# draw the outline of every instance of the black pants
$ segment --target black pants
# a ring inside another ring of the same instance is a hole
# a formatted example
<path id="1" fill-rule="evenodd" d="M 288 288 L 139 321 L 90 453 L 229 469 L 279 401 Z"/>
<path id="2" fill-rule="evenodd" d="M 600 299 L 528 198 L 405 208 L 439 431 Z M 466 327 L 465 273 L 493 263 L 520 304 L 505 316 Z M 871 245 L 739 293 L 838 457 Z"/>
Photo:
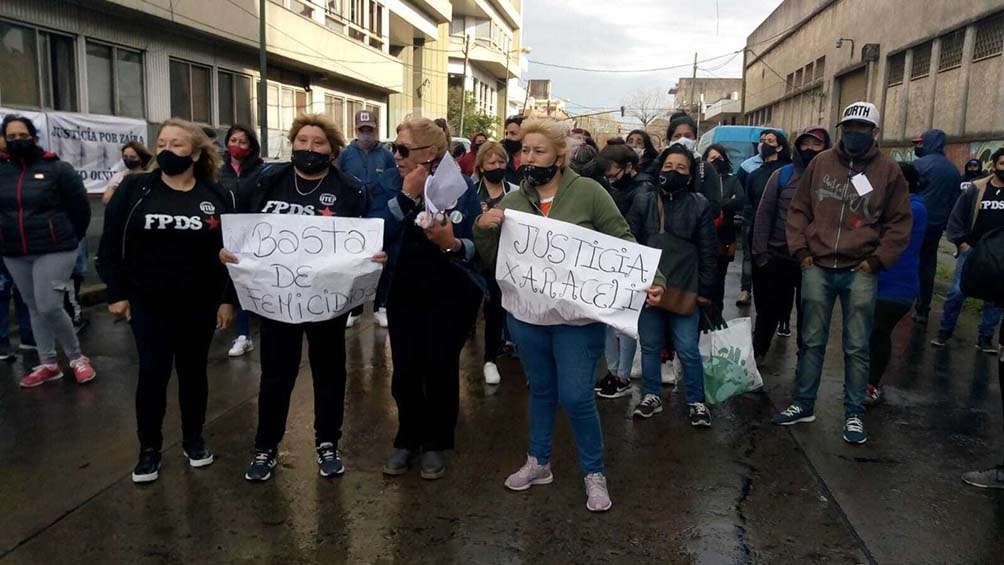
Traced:
<path id="1" fill-rule="evenodd" d="M 462 285 L 449 284 L 450 291 L 437 297 L 434 290 L 423 297 L 400 290 L 408 281 L 398 279 L 391 288 L 388 305 L 389 331 L 393 361 L 392 392 L 398 408 L 399 427 L 394 443 L 394 448 L 415 450 L 438 451 L 452 449 L 459 407 L 459 356 L 476 319 L 478 306 L 483 299 L 483 294 L 472 281 L 465 280 Z M 467 277 L 462 272 L 454 276 Z"/>
<path id="2" fill-rule="evenodd" d="M 790 318 L 793 301 L 800 310 L 801 269 L 796 261 L 772 258 L 763 266 L 757 266 L 754 270 L 753 282 L 756 316 L 753 339 L 753 346 L 755 355 L 765 355 L 768 351 L 779 322 Z M 800 334 L 798 340 L 801 345 Z"/>
<path id="3" fill-rule="evenodd" d="M 725 286 L 728 268 L 734 257 L 717 255 L 716 275 L 714 291 L 714 295 L 709 297 L 720 315 L 723 311 L 724 306 Z"/>
<path id="4" fill-rule="evenodd" d="M 300 367 L 304 333 L 307 339 L 308 355 L 314 390 L 314 415 L 315 445 L 328 442 L 338 445 L 343 421 L 346 382 L 345 325 L 348 314 L 322 322 L 290 324 L 261 317 L 259 345 L 260 349 L 261 376 L 259 400 L 259 418 L 255 446 L 259 450 L 276 450 L 284 435 L 291 396 Z"/>
<path id="5" fill-rule="evenodd" d="M 506 314 L 502 306 L 501 291 L 492 273 L 487 279 L 489 296 L 484 300 L 484 316 L 485 320 L 484 339 L 484 362 L 495 362 L 498 353 L 503 343 L 503 338 Z"/>
<path id="6" fill-rule="evenodd" d="M 184 444 L 189 445 L 201 441 L 206 412 L 208 392 L 207 366 L 208 354 L 216 323 L 217 306 L 210 304 L 168 304 L 131 300 L 131 326 L 135 338 L 139 360 L 139 371 L 136 395 L 136 410 L 139 441 L 142 449 L 161 450 L 163 441 L 162 426 L 166 408 L 167 390 L 173 367 L 178 375 L 178 391 Z"/>
<path id="7" fill-rule="evenodd" d="M 944 228 L 939 226 L 933 228 L 929 226 L 926 230 L 920 253 L 919 276 L 920 287 L 915 309 L 917 314 L 927 316 L 930 310 L 935 278 L 936 274 L 938 251 Z"/>
<path id="8" fill-rule="evenodd" d="M 878 387 L 891 358 L 892 348 L 892 332 L 901 319 L 911 310 L 911 304 L 877 299 L 872 332 L 870 339 L 870 374 L 869 383 L 873 386 Z"/>

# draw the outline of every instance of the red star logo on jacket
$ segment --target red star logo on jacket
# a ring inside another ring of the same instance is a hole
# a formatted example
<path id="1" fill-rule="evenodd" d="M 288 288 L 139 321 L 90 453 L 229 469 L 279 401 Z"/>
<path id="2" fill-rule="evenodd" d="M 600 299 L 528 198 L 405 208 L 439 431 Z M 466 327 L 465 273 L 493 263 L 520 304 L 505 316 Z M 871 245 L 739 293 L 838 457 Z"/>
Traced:
<path id="1" fill-rule="evenodd" d="M 210 230 L 218 230 L 220 226 L 220 222 L 215 216 L 211 216 L 207 218 L 205 223 L 208 225 Z"/>
<path id="2" fill-rule="evenodd" d="M 319 211 L 319 214 L 323 216 L 335 216 L 335 213 L 329 208 L 331 207 L 325 207 Z"/>

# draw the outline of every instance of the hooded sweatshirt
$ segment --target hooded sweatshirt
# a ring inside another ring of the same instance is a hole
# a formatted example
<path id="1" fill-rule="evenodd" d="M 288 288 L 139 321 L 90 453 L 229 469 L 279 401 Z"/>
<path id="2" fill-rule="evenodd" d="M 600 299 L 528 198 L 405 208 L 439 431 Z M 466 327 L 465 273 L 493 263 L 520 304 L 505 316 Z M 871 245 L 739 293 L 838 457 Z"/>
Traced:
<path id="1" fill-rule="evenodd" d="M 910 304 L 914 301 L 919 293 L 919 281 L 918 274 L 920 262 L 920 252 L 925 237 L 927 209 L 923 196 L 919 194 L 911 194 L 910 199 L 911 208 L 914 222 L 912 226 L 909 244 L 899 259 L 889 268 L 879 274 L 877 292 L 877 297 L 882 300 Z"/>
<path id="2" fill-rule="evenodd" d="M 793 154 L 793 161 L 774 172 L 768 180 L 755 213 L 752 235 L 752 252 L 757 265 L 762 266 L 772 259 L 782 259 L 794 261 L 794 257 L 789 253 L 786 235 L 786 222 L 791 202 L 796 192 L 807 165 L 796 150 Z M 824 137 L 824 150 L 830 149 L 832 144 L 829 134 L 821 125 L 806 127 L 795 140 L 793 147 L 797 148 L 801 139 L 813 131 L 822 133 Z M 782 178 L 785 182 L 781 187 Z"/>
<path id="3" fill-rule="evenodd" d="M 920 174 L 923 185 L 922 194 L 925 198 L 928 212 L 927 222 L 929 227 L 944 229 L 948 222 L 949 216 L 960 193 L 961 176 L 955 165 L 944 154 L 946 135 L 942 130 L 933 129 L 925 132 L 922 136 L 922 148 L 923 156 L 912 163 Z"/>
<path id="4" fill-rule="evenodd" d="M 978 159 L 970 159 L 965 165 L 963 175 L 963 182 L 971 182 L 983 178 L 987 174 L 983 171 L 982 162 Z M 970 174 L 968 170 L 970 166 L 976 166 L 979 170 Z"/>
<path id="5" fill-rule="evenodd" d="M 800 261 L 811 256 L 817 266 L 830 269 L 851 269 L 867 259 L 874 275 L 894 263 L 909 243 L 912 222 L 908 186 L 898 164 L 891 158 L 882 154 L 876 143 L 862 156 L 850 157 L 841 144 L 820 154 L 805 169 L 788 213 L 786 236 L 790 252 Z M 850 180 L 854 174 L 864 174 L 873 190 L 860 196 Z"/>
<path id="6" fill-rule="evenodd" d="M 460 168 L 462 173 L 467 176 L 473 176 L 479 148 L 479 146 L 475 144 L 475 139 L 479 136 L 488 137 L 480 132 L 475 132 L 470 138 L 471 146 L 470 150 L 458 159 L 457 163 Z"/>

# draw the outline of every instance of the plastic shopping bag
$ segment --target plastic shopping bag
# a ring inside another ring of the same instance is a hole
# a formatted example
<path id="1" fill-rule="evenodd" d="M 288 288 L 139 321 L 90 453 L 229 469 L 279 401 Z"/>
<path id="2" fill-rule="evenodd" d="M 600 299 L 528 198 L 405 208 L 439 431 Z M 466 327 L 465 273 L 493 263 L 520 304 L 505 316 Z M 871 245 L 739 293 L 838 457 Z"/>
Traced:
<path id="1" fill-rule="evenodd" d="M 763 386 L 763 381 L 755 363 L 752 342 L 751 321 L 749 317 L 730 320 L 726 326 L 701 334 L 699 345 L 702 361 L 706 402 L 710 404 L 718 404 L 734 396 L 758 389 Z"/>

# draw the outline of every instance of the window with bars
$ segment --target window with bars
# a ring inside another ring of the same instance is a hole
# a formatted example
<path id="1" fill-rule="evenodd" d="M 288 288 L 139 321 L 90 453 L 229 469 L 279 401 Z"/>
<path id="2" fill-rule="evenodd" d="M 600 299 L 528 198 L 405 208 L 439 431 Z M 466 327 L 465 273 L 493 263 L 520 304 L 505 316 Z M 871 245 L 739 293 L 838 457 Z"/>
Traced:
<path id="1" fill-rule="evenodd" d="M 786 85 L 785 92 L 788 93 L 792 91 L 794 87 L 794 73 L 790 73 L 786 78 Z"/>
<path id="2" fill-rule="evenodd" d="M 1004 12 L 1003 12 L 977 23 L 973 61 L 976 61 L 999 55 L 1004 51 Z"/>
<path id="3" fill-rule="evenodd" d="M 804 83 L 807 84 L 811 83 L 814 79 L 814 63 L 809 63 L 804 70 Z"/>
<path id="4" fill-rule="evenodd" d="M 928 42 L 913 48 L 913 58 L 910 76 L 911 80 L 927 77 L 930 73 L 932 49 L 932 43 Z"/>
<path id="5" fill-rule="evenodd" d="M 823 78 L 823 76 L 825 69 L 825 57 L 821 57 L 815 61 L 815 73 L 814 78 L 818 80 Z"/>
<path id="6" fill-rule="evenodd" d="M 905 51 L 891 56 L 888 59 L 888 78 L 887 85 L 890 86 L 901 84 L 904 80 L 905 68 Z"/>
<path id="7" fill-rule="evenodd" d="M 961 29 L 942 36 L 941 41 L 940 53 L 938 71 L 944 71 L 959 67 L 962 62 L 965 33 L 965 29 Z"/>

